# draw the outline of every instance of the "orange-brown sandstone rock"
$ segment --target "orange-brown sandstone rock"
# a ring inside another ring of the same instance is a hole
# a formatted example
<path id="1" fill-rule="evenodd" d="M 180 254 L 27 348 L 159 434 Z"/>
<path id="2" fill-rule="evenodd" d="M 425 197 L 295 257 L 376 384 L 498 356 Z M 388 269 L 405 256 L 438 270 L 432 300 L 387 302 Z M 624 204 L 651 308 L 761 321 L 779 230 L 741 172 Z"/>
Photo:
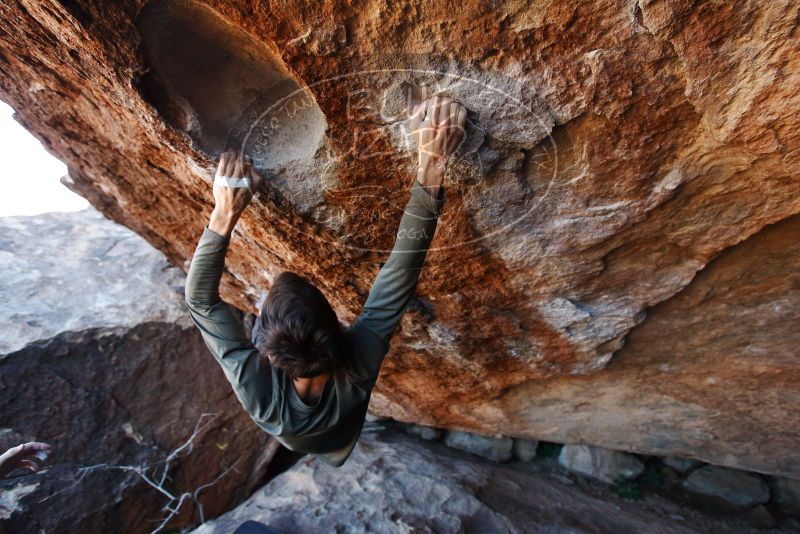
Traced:
<path id="1" fill-rule="evenodd" d="M 374 398 L 373 410 L 402 420 L 543 439 L 581 441 L 642 452 L 689 455 L 721 464 L 800 477 L 797 332 L 796 224 L 785 221 L 780 239 L 762 229 L 800 212 L 800 168 L 798 6 L 796 2 L 568 1 L 448 2 L 288 2 L 273 4 L 238 1 L 67 2 L 25 0 L 0 6 L 0 95 L 18 111 L 18 119 L 70 166 L 69 185 L 109 217 L 133 228 L 180 265 L 191 255 L 211 206 L 210 184 L 215 154 L 228 143 L 245 147 L 271 178 L 241 223 L 229 255 L 222 296 L 251 311 L 275 274 L 289 268 L 312 278 L 332 300 L 345 321 L 354 319 L 391 241 L 414 166 L 403 134 L 402 105 L 436 89 L 460 100 L 470 109 L 469 137 L 451 173 L 448 204 L 412 310 L 401 325 Z M 621 353 L 627 334 L 644 320 Z"/>

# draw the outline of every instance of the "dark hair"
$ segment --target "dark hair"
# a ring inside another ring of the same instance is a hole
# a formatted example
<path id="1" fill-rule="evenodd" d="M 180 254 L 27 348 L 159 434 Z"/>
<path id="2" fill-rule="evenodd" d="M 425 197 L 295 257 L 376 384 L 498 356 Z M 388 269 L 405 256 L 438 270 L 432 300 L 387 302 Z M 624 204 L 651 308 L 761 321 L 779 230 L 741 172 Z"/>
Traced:
<path id="1" fill-rule="evenodd" d="M 305 378 L 332 372 L 338 367 L 340 359 L 342 331 L 337 316 L 321 291 L 305 278 L 291 272 L 282 272 L 274 281 L 262 308 L 258 321 L 255 345 L 261 354 L 271 358 L 271 364 L 287 373 L 292 378 Z"/>

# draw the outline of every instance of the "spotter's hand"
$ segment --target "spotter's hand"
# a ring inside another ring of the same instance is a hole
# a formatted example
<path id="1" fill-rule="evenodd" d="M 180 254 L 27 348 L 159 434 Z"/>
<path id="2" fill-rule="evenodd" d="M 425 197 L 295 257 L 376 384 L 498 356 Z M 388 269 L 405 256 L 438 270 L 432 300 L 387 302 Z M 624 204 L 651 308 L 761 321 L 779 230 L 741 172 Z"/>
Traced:
<path id="1" fill-rule="evenodd" d="M 0 478 L 4 478 L 9 473 L 15 469 L 20 467 L 24 467 L 35 472 L 39 471 L 41 468 L 35 459 L 44 460 L 49 452 L 52 450 L 52 446 L 46 443 L 36 442 L 28 442 L 12 448 L 8 450 L 0 456 Z"/>
<path id="2" fill-rule="evenodd" d="M 229 236 L 262 181 L 262 177 L 252 167 L 251 162 L 232 148 L 221 155 L 217 172 L 214 182 L 213 191 L 215 206 L 212 212 L 208 227 L 213 231 L 223 236 Z"/>

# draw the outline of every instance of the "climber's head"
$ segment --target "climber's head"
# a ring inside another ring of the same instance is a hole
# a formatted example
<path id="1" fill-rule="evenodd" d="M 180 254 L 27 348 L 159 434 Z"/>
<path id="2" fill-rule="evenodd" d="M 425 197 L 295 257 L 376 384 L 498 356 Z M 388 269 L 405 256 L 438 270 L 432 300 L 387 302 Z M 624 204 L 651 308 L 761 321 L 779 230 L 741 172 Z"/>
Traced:
<path id="1" fill-rule="evenodd" d="M 294 273 L 284 272 L 275 278 L 257 321 L 254 343 L 261 354 L 267 356 L 274 367 L 281 369 L 293 378 L 305 378 L 333 372 L 339 363 L 340 346 L 342 335 L 342 328 L 333 309 L 322 292 L 306 279 Z"/>

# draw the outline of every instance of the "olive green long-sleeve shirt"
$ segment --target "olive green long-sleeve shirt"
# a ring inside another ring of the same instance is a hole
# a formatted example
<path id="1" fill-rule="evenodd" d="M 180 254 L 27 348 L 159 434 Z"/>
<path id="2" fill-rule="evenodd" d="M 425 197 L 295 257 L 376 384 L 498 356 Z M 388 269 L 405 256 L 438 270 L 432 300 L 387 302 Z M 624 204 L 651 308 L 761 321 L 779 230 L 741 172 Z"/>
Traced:
<path id="1" fill-rule="evenodd" d="M 372 390 L 377 380 L 382 361 L 389 348 L 390 340 L 415 290 L 420 272 L 435 231 L 443 199 L 435 199 L 415 181 L 390 255 L 377 277 L 360 316 L 345 332 L 345 357 L 349 358 L 349 371 L 340 370 L 332 374 L 316 404 L 309 405 L 299 397 L 290 378 L 284 372 L 271 366 L 266 358 L 261 356 L 246 336 L 242 325 L 230 307 L 220 299 L 218 290 L 229 239 L 206 228 L 197 246 L 187 277 L 185 295 L 190 314 L 212 355 L 221 366 L 237 397 L 258 427 L 274 436 L 289 449 L 318 455 L 329 463 L 339 466 L 347 459 L 360 435 Z"/>

